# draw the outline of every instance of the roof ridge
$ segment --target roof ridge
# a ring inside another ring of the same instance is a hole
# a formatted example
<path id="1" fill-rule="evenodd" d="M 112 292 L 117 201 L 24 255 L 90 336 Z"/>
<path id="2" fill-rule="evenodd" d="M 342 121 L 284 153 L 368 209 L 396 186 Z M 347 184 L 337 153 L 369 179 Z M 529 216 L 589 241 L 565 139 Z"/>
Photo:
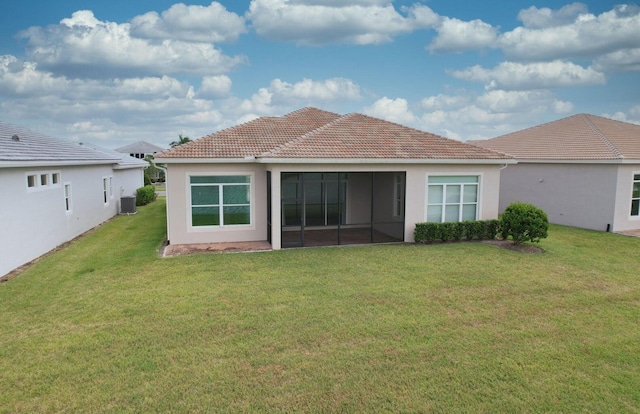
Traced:
<path id="1" fill-rule="evenodd" d="M 271 154 L 275 154 L 285 148 L 299 142 L 314 133 L 324 129 L 338 121 L 353 114 L 346 114 L 339 117 L 331 121 L 303 134 L 275 147 L 270 150 L 258 155 L 258 157 L 265 157 Z M 291 114 L 301 111 L 308 108 L 317 109 L 318 108 L 306 107 L 299 110 L 292 112 Z M 283 118 L 289 115 L 287 114 L 281 118 Z M 323 112 L 328 112 L 327 110 Z"/>
<path id="2" fill-rule="evenodd" d="M 599 136 L 604 143 L 614 154 L 618 158 L 625 158 L 623 154 L 619 150 L 602 132 L 593 122 L 590 117 L 592 116 L 588 114 L 580 114 L 594 132 Z"/>

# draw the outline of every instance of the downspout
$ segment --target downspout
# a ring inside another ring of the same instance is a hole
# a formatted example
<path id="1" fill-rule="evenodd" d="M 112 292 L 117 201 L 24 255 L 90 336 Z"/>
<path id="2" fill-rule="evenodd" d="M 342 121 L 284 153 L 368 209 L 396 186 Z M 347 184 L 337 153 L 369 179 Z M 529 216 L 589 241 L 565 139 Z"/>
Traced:
<path id="1" fill-rule="evenodd" d="M 168 173 L 167 168 L 156 163 L 152 161 L 152 164 L 157 168 L 164 172 L 165 176 L 165 190 L 166 206 L 167 228 L 167 245 L 171 244 L 170 243 L 169 233 L 170 225 L 169 203 L 168 190 Z M 163 251 L 163 255 L 164 257 L 164 253 Z"/>

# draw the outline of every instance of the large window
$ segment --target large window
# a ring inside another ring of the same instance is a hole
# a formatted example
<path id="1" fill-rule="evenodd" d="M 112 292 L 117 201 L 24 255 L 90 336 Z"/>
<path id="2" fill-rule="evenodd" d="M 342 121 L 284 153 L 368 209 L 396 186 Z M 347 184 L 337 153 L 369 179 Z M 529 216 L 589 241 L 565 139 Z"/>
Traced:
<path id="1" fill-rule="evenodd" d="M 640 174 L 634 174 L 632 191 L 631 212 L 631 216 L 640 216 Z"/>
<path id="2" fill-rule="evenodd" d="M 427 222 L 454 222 L 470 220 L 476 220 L 478 212 L 478 190 L 479 176 L 431 176 L 428 178 L 427 213 Z"/>
<path id="3" fill-rule="evenodd" d="M 242 175 L 236 176 L 190 176 L 191 226 L 216 226 L 247 225 L 251 224 L 251 201 L 250 196 L 251 190 L 250 185 L 251 177 Z"/>

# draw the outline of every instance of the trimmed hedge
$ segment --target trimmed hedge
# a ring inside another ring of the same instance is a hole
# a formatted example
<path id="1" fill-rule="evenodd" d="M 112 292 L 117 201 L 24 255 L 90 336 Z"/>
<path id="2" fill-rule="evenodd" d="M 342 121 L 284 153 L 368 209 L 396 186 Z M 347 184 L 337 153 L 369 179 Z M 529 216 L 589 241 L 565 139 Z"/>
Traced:
<path id="1" fill-rule="evenodd" d="M 148 204 L 156 200 L 156 196 L 155 187 L 152 185 L 145 185 L 145 186 L 137 189 L 136 194 L 136 206 L 140 206 Z"/>
<path id="2" fill-rule="evenodd" d="M 482 221 L 472 221 L 456 222 L 434 223 L 431 222 L 417 223 L 414 232 L 414 240 L 418 243 L 432 243 L 438 241 L 444 242 L 466 240 L 480 240 L 495 239 L 500 231 L 500 220 L 484 220 Z"/>

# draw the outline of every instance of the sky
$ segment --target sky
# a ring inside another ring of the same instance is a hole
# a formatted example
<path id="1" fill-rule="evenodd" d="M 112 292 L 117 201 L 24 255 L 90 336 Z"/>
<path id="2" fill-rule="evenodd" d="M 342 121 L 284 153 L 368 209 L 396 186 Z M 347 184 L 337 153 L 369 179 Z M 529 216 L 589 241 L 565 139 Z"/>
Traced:
<path id="1" fill-rule="evenodd" d="M 600 0 L 572 2 L 549 0 L 470 1 L 446 0 L 232 0 L 208 1 L 122 0 L 96 1 L 6 0 L 0 3 L 0 120 L 55 137 L 90 143 L 112 149 L 143 140 L 166 148 L 181 135 L 194 139 L 263 116 L 280 116 L 308 105 L 341 114 L 359 112 L 459 140 L 486 139 L 579 113 L 587 113 L 640 124 L 640 5 Z"/>

